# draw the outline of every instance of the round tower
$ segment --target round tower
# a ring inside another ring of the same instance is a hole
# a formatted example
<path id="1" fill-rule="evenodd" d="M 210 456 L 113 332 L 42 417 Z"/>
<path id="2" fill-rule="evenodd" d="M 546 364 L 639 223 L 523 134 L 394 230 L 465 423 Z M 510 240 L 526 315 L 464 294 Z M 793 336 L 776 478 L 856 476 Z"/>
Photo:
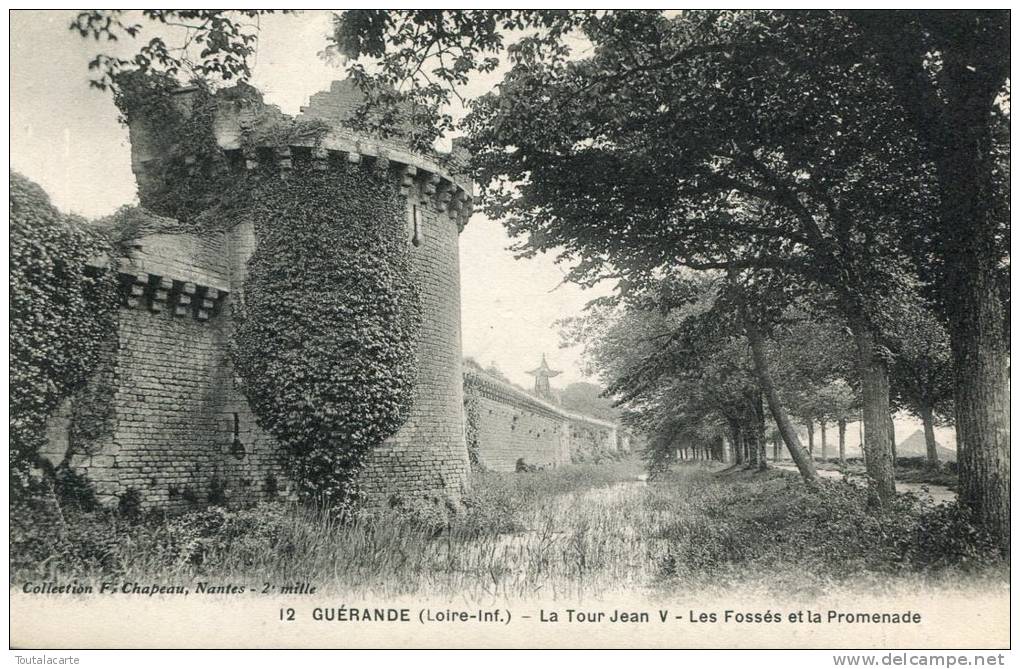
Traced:
<path id="1" fill-rule="evenodd" d="M 314 95 L 296 118 L 289 118 L 274 107 L 264 105 L 258 92 L 243 84 L 216 94 L 212 127 L 226 170 L 256 170 L 267 160 L 284 172 L 303 162 L 320 171 L 362 169 L 397 182 L 406 201 L 405 241 L 411 255 L 412 275 L 420 292 L 423 322 L 417 348 L 417 367 L 412 406 L 408 419 L 396 434 L 372 451 L 362 476 L 362 489 L 378 500 L 394 496 L 443 498 L 460 494 L 466 488 L 469 466 L 464 434 L 458 235 L 472 212 L 471 180 L 457 173 L 466 158 L 457 148 L 450 154 L 414 152 L 403 137 L 380 139 L 351 131 L 344 123 L 361 104 L 361 94 L 351 82 L 334 82 L 329 90 Z M 224 355 L 222 368 L 211 382 L 216 386 L 214 413 L 233 428 L 220 466 L 225 477 L 260 482 L 278 461 L 272 439 L 258 429 L 230 368 L 229 355 Z M 220 313 L 229 331 L 230 305 L 242 297 L 248 261 L 258 243 L 252 221 L 246 221 L 219 232 L 207 241 L 217 248 L 228 276 L 229 291 Z M 149 180 L 162 178 L 159 153 L 144 120 L 130 123 L 133 168 L 142 191 Z M 288 132 L 282 137 L 259 131 L 268 124 L 291 128 L 316 127 L 318 133 Z M 182 88 L 175 100 L 186 111 L 197 91 Z M 315 277 L 309 277 L 309 289 L 315 289 Z"/>

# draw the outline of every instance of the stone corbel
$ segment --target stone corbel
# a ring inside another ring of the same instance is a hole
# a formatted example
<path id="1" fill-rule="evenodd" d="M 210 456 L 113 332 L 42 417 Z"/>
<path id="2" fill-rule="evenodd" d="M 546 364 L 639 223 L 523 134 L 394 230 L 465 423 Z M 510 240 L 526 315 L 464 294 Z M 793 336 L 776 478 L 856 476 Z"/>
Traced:
<path id="1" fill-rule="evenodd" d="M 440 185 L 436 200 L 436 209 L 440 212 L 446 212 L 453 199 L 455 186 L 449 182 L 444 182 Z"/>
<path id="2" fill-rule="evenodd" d="M 441 180 L 441 178 L 438 174 L 432 173 L 426 176 L 423 190 L 426 195 L 434 195 Z"/>
<path id="3" fill-rule="evenodd" d="M 455 219 L 459 219 L 460 214 L 466 195 L 464 191 L 461 188 L 453 186 L 452 198 L 448 205 L 451 214 Z"/>
<path id="4" fill-rule="evenodd" d="M 178 316 L 185 316 L 189 315 L 196 292 L 196 284 L 186 281 L 176 295 L 174 314 Z"/>
<path id="5" fill-rule="evenodd" d="M 173 280 L 164 277 L 160 279 L 153 293 L 152 300 L 150 304 L 150 310 L 155 313 L 161 312 L 166 307 L 169 295 L 173 288 Z"/>
<path id="6" fill-rule="evenodd" d="M 411 187 L 414 185 L 414 181 L 417 174 L 417 168 L 413 165 L 408 164 L 403 166 L 401 185 L 401 194 L 405 196 L 409 195 Z"/>
<path id="7" fill-rule="evenodd" d="M 203 295 L 198 300 L 196 318 L 201 321 L 208 320 L 216 306 L 216 302 L 222 294 L 217 289 L 212 287 L 205 287 Z"/>
<path id="8" fill-rule="evenodd" d="M 149 276 L 147 273 L 139 273 L 131 276 L 131 283 L 126 303 L 128 308 L 135 308 L 144 300 L 148 288 Z"/>

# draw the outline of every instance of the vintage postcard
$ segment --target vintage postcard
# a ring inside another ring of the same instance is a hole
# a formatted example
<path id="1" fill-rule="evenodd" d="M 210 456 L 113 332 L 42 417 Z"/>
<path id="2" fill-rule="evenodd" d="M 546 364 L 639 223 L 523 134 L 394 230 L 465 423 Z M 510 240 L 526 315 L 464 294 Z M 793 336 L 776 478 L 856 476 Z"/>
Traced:
<path id="1" fill-rule="evenodd" d="M 10 11 L 9 347 L 10 645 L 26 663 L 56 663 L 56 649 L 436 648 L 829 649 L 836 664 L 1002 664 L 1010 643 L 1010 16 L 1007 10 L 86 10 Z"/>

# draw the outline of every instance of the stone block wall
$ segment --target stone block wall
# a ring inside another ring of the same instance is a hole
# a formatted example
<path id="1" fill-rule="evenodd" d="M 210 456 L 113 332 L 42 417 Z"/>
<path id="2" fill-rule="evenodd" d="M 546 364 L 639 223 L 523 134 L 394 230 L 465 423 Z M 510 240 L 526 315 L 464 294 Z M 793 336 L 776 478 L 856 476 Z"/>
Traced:
<path id="1" fill-rule="evenodd" d="M 363 488 L 371 495 L 388 499 L 394 495 L 440 498 L 459 495 L 466 487 L 469 467 L 464 435 L 458 234 L 458 224 L 443 212 L 438 212 L 419 185 L 408 192 L 408 211 L 406 237 L 411 247 L 413 277 L 420 289 L 423 323 L 417 351 L 418 365 L 413 404 L 409 418 L 400 431 L 371 454 L 363 478 Z M 412 244 L 416 214 L 418 218 L 418 244 Z"/>
<path id="2" fill-rule="evenodd" d="M 272 485 L 286 495 L 287 485 L 275 442 L 259 430 L 235 381 L 230 362 L 229 349 L 232 280 L 225 234 L 213 232 L 201 236 L 185 233 L 147 235 L 137 240 L 132 258 L 122 263 L 121 274 L 124 302 L 117 314 L 116 338 L 100 368 L 110 372 L 90 381 L 111 386 L 102 404 L 94 403 L 86 409 L 109 414 L 108 429 L 84 449 L 74 444 L 72 412 L 79 395 L 50 420 L 49 443 L 44 453 L 54 464 L 65 459 L 94 483 L 101 500 L 113 504 L 130 489 L 137 490 L 144 505 L 171 509 L 208 501 L 216 488 L 234 500 L 263 497 Z"/>
<path id="3" fill-rule="evenodd" d="M 474 448 L 481 466 L 494 471 L 514 471 L 518 460 L 523 459 L 525 464 L 546 468 L 551 468 L 574 462 L 588 461 L 598 454 L 618 450 L 616 424 L 569 412 L 491 376 L 474 370 L 466 370 L 464 376 L 468 420 Z"/>

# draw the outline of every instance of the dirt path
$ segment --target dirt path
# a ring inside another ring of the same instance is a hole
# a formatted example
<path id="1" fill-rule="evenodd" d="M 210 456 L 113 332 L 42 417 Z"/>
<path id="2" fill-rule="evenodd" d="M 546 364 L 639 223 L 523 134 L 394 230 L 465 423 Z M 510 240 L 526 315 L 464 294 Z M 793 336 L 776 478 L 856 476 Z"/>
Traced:
<path id="1" fill-rule="evenodd" d="M 926 495 L 930 496 L 936 504 L 944 502 L 954 502 L 957 498 L 957 493 L 948 487 L 935 484 L 923 484 L 896 480 L 896 486 L 897 492 L 910 492 L 922 497 Z M 843 475 L 840 471 L 818 469 L 817 472 L 820 477 L 832 479 L 842 479 Z M 792 464 L 782 463 L 778 464 L 770 463 L 770 466 L 787 471 L 798 472 L 797 467 Z M 859 485 L 866 485 L 866 480 L 864 476 L 857 474 L 850 474 L 849 479 Z"/>

